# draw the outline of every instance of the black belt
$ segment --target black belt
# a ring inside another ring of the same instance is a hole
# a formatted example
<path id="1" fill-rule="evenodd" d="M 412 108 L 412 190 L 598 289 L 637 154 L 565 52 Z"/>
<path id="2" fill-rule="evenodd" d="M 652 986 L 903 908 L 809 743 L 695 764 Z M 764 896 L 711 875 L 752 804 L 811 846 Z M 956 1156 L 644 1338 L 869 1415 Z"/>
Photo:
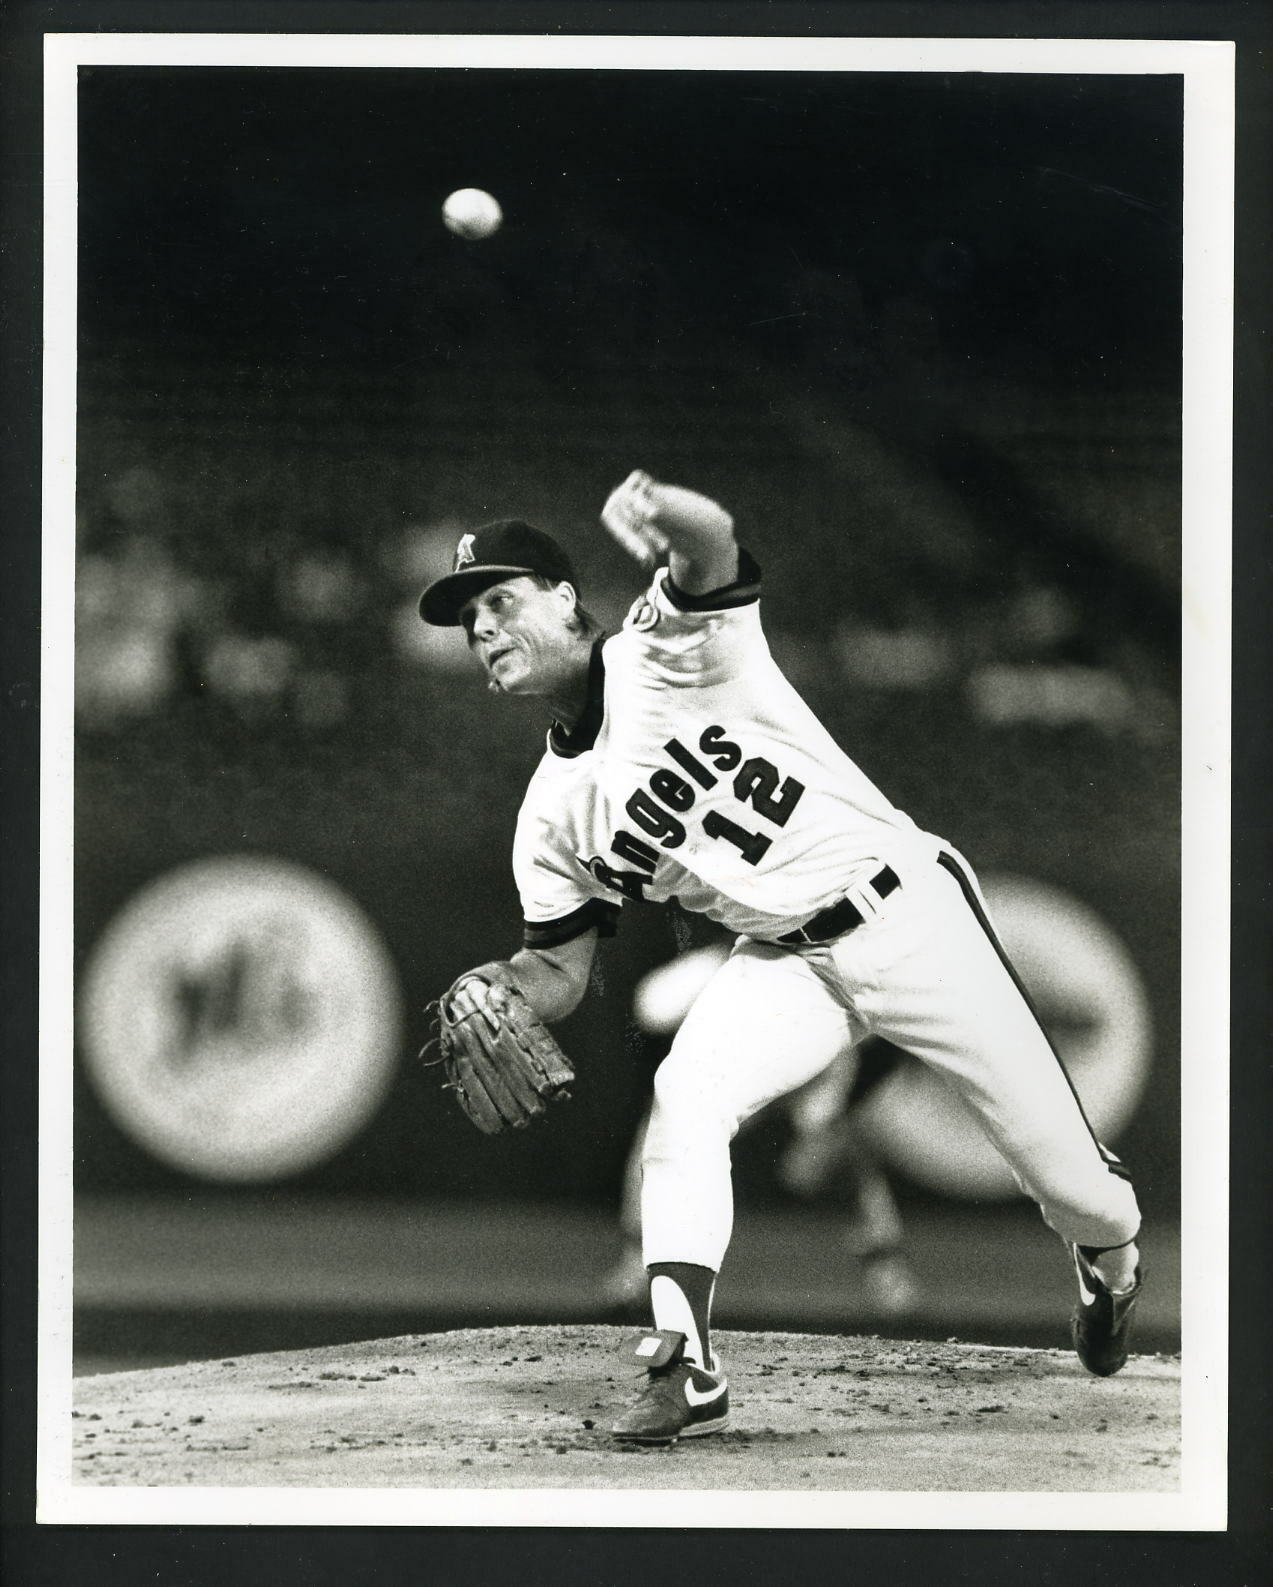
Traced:
<path id="1" fill-rule="evenodd" d="M 796 945 L 824 942 L 840 936 L 864 923 L 865 917 L 853 902 L 846 897 L 816 914 L 804 926 L 775 939 L 781 945 Z M 900 886 L 900 880 L 890 866 L 886 865 L 866 883 L 882 899 L 888 896 Z"/>

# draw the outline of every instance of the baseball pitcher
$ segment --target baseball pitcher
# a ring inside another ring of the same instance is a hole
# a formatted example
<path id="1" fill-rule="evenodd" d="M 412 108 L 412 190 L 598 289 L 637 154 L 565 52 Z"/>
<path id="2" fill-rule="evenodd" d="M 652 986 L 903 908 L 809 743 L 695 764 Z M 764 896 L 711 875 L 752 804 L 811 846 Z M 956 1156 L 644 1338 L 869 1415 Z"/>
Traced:
<path id="1" fill-rule="evenodd" d="M 760 621 L 761 569 L 736 539 L 731 514 L 707 497 L 635 471 L 609 495 L 603 525 L 652 575 L 617 634 L 605 638 L 584 606 L 569 558 L 554 538 L 518 520 L 501 520 L 462 537 L 453 568 L 420 598 L 425 622 L 461 626 L 493 693 L 542 699 L 552 716 L 546 748 L 519 812 L 512 861 L 524 918 L 523 946 L 509 958 L 467 971 L 440 1001 L 438 1043 L 460 1105 L 486 1131 L 524 1124 L 569 1089 L 573 1069 L 545 1027 L 571 1013 L 584 994 L 598 937 L 612 935 L 628 900 L 677 901 L 735 933 L 738 942 L 695 1003 L 658 1070 L 642 1158 L 641 1226 L 653 1326 L 634 1345 L 645 1388 L 612 1429 L 618 1439 L 660 1444 L 721 1430 L 729 1418 L 729 1385 L 710 1341 L 711 1297 L 733 1223 L 730 1142 L 745 1119 L 820 1074 L 846 1048 L 876 1034 L 937 1069 L 974 1110 L 1021 1185 L 1069 1248 L 1079 1285 L 1071 1332 L 1081 1363 L 1099 1376 L 1122 1368 L 1140 1284 L 1138 1203 L 1126 1169 L 1095 1137 L 1066 1074 L 990 924 L 977 881 L 965 860 L 944 840 L 920 829 L 847 757 L 773 661 Z"/>

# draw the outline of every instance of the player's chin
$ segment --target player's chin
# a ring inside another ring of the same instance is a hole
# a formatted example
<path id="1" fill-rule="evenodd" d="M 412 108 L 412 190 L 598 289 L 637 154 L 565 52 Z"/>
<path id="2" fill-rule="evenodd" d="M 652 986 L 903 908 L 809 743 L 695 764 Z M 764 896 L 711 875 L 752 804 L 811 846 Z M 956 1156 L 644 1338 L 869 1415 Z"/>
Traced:
<path id="1" fill-rule="evenodd" d="M 498 659 L 489 672 L 491 682 L 500 692 L 510 694 L 533 692 L 533 670 L 526 665 L 525 658 L 516 652 L 509 652 Z"/>

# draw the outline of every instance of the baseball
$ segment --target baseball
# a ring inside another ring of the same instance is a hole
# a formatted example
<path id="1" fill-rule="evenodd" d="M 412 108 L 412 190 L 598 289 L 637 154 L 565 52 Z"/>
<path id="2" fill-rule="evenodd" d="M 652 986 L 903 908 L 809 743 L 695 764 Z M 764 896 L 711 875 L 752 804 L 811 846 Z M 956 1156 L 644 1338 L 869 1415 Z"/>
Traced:
<path id="1" fill-rule="evenodd" d="M 462 188 L 451 193 L 444 202 L 442 212 L 444 223 L 450 231 L 468 240 L 479 240 L 490 236 L 500 227 L 503 217 L 501 206 L 491 194 L 478 188 Z"/>

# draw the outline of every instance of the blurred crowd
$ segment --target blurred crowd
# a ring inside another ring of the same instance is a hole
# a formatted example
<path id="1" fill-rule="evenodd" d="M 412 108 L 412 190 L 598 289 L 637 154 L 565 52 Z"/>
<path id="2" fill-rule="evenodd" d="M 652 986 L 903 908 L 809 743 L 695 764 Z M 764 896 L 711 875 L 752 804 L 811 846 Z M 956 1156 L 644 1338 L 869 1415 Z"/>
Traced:
<path id="1" fill-rule="evenodd" d="M 202 733 L 281 729 L 319 741 L 466 698 L 473 679 L 460 637 L 421 625 L 414 609 L 420 587 L 448 565 L 458 535 L 479 520 L 463 510 L 430 512 L 439 492 L 428 492 L 419 513 L 382 483 L 393 459 L 368 457 L 364 499 L 348 481 L 358 445 L 331 419 L 326 447 L 319 427 L 301 500 L 289 502 L 261 458 L 229 488 L 198 449 L 145 460 L 145 425 L 135 427 L 133 453 L 103 448 L 103 467 L 82 469 L 76 541 L 77 723 L 89 735 L 121 733 L 140 723 L 168 720 Z M 984 731 L 1021 723 L 1157 742 L 1174 733 L 1171 645 L 1111 596 L 1110 579 L 1040 540 L 1028 524 L 987 535 L 955 491 L 906 472 L 906 459 L 884 457 L 875 438 L 846 424 L 826 504 L 807 494 L 786 511 L 782 465 L 737 460 L 735 505 L 755 505 L 757 553 L 771 578 L 770 634 L 775 650 L 797 684 L 839 701 L 931 697 Z M 617 625 L 636 591 L 636 571 L 593 551 L 587 597 L 605 623 Z M 591 490 L 591 474 L 572 480 L 568 452 L 557 477 L 561 517 L 541 479 L 531 493 L 554 529 L 570 531 Z M 507 474 L 504 512 L 519 510 L 518 457 L 484 463 L 487 500 L 492 469 Z M 1077 454 L 1073 481 L 1048 460 L 1056 489 L 1094 493 L 1086 454 Z M 784 471 L 796 480 L 810 469 L 795 455 Z M 278 471 L 295 476 L 294 458 Z"/>

